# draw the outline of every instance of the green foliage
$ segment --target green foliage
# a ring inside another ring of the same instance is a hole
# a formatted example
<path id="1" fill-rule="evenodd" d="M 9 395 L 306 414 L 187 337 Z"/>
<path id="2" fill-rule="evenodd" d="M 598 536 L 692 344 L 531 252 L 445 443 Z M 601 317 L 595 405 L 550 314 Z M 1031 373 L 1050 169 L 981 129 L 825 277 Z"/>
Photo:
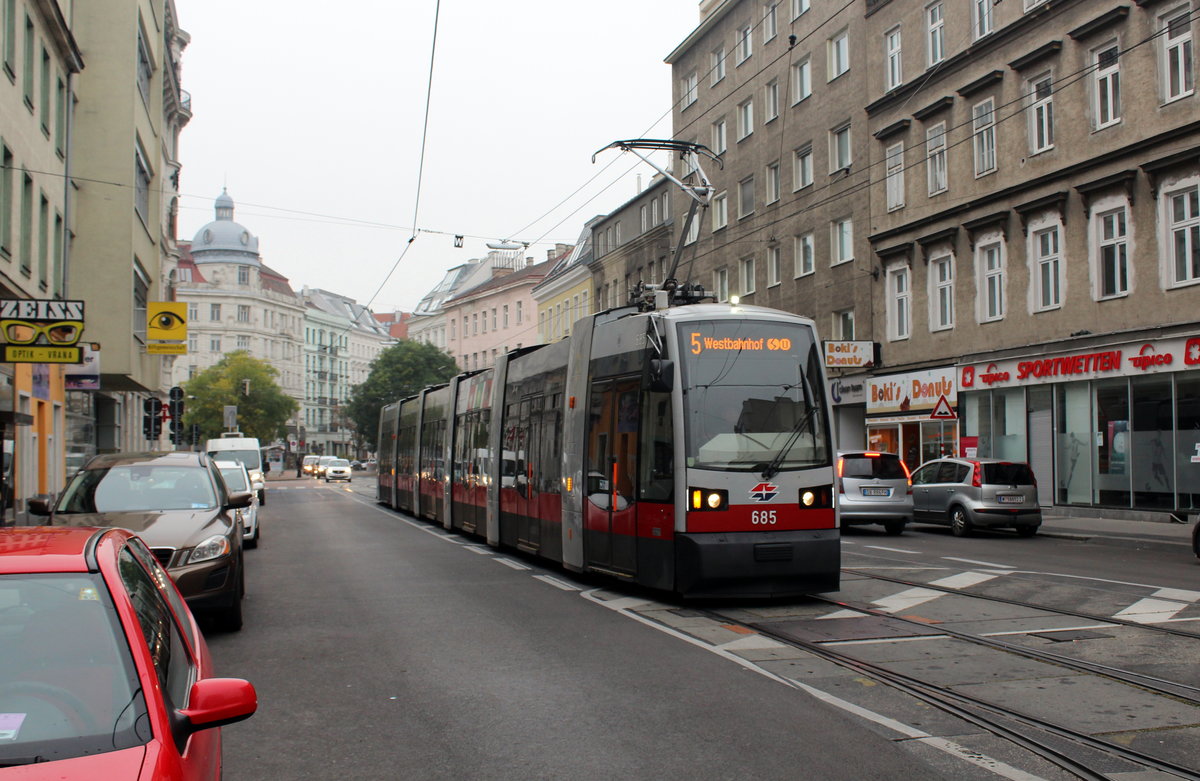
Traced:
<path id="1" fill-rule="evenodd" d="M 276 382 L 279 371 L 267 362 L 252 357 L 245 351 L 240 350 L 225 355 L 220 362 L 196 375 L 183 385 L 187 397 L 184 418 L 184 425 L 200 424 L 201 440 L 218 437 L 226 428 L 223 421 L 225 405 L 236 405 L 239 430 L 246 436 L 258 438 L 263 446 L 286 435 L 286 422 L 299 408 L 298 403 L 280 389 Z"/>
<path id="2" fill-rule="evenodd" d="M 377 448 L 378 422 L 380 410 L 383 406 L 415 393 L 426 386 L 445 382 L 459 372 L 454 359 L 434 346 L 422 342 L 402 341 L 381 352 L 372 364 L 370 374 L 365 382 L 353 388 L 346 409 L 359 435 L 373 451 Z"/>

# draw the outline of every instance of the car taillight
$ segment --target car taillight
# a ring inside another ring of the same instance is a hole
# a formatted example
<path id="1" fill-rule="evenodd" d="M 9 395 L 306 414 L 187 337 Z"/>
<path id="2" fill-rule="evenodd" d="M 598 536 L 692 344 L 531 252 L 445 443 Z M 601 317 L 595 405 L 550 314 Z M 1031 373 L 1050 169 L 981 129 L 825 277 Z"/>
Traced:
<path id="1" fill-rule="evenodd" d="M 903 470 L 906 477 L 907 487 L 907 493 L 912 495 L 912 483 L 911 472 L 902 458 L 899 462 Z"/>
<path id="2" fill-rule="evenodd" d="M 982 486 L 982 482 L 981 473 L 982 467 L 980 463 L 976 461 L 972 461 L 972 487 L 979 488 Z"/>
<path id="3" fill-rule="evenodd" d="M 839 456 L 837 466 L 837 476 L 838 492 L 839 494 L 844 493 L 844 484 L 842 479 L 844 470 L 844 458 Z"/>

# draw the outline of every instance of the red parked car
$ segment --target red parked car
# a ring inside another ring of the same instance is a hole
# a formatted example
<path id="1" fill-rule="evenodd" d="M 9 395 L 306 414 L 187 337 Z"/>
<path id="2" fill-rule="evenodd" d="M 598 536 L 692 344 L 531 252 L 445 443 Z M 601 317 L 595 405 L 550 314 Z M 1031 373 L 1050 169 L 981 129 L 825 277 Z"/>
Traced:
<path id="1" fill-rule="evenodd" d="M 248 718 L 257 708 L 256 691 L 248 681 L 213 677 L 212 662 L 202 634 L 171 579 L 138 537 L 123 529 L 76 527 L 0 528 L 0 728 L 0 776 L 4 779 L 218 779 L 221 775 L 221 726 Z"/>

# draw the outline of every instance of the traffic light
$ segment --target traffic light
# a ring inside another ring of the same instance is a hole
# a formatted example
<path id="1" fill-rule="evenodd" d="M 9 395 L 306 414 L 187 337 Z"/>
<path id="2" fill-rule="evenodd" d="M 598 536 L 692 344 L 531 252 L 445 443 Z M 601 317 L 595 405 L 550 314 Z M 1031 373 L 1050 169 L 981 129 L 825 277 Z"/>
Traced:
<path id="1" fill-rule="evenodd" d="M 171 442 L 176 445 L 186 444 L 183 425 L 184 403 L 184 393 L 181 387 L 175 386 L 170 389 L 169 396 L 169 411 L 171 418 L 169 427 Z"/>
<path id="2" fill-rule="evenodd" d="M 162 404 L 161 400 L 155 397 L 149 397 L 144 402 L 144 408 L 143 431 L 145 437 L 150 440 L 156 440 L 161 436 L 162 420 Z"/>

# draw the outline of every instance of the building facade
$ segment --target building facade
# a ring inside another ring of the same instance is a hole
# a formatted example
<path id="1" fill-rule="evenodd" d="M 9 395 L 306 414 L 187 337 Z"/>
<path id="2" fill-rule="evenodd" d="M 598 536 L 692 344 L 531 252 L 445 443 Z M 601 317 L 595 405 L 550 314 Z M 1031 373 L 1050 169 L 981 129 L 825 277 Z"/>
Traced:
<path id="1" fill-rule="evenodd" d="M 71 21 L 71 3 L 13 1 L 0 6 L 0 69 L 0 258 L 0 299 L 62 299 L 66 291 L 65 267 L 72 198 L 68 180 L 72 110 L 71 91 L 84 63 Z M 65 477 L 66 453 L 74 447 L 74 439 L 89 432 L 82 424 L 68 432 L 68 407 L 61 365 L 3 362 L 0 366 L 0 440 L 3 444 L 0 468 L 0 523 L 22 515 L 27 498 L 59 490 Z M 83 339 L 94 336 L 90 326 L 102 313 L 91 310 Z M 25 336 L 5 333 L 5 342 Z"/>
<path id="2" fill-rule="evenodd" d="M 1034 465 L 1043 504 L 1117 515 L 1196 512 L 1200 505 L 1200 317 L 1200 120 L 1192 43 L 1198 30 L 1191 2 L 1047 0 L 997 4 L 878 0 L 866 3 L 867 121 L 872 172 L 870 245 L 877 277 L 871 286 L 881 322 L 875 333 L 890 378 L 877 370 L 869 382 L 871 395 L 893 385 L 901 395 L 927 382 L 950 383 L 958 421 L 894 420 L 894 410 L 875 415 L 868 395 L 868 439 L 902 454 L 948 452 L 1028 460 Z"/>
<path id="3" fill-rule="evenodd" d="M 531 292 L 538 309 L 539 338 L 542 343 L 549 343 L 569 336 L 575 321 L 590 314 L 593 297 L 593 280 L 589 265 L 592 259 L 591 244 L 592 229 L 590 221 L 581 233 L 578 243 L 568 251 L 565 245 L 559 245 L 549 254 L 557 254 L 557 259 L 544 279 Z"/>
<path id="4" fill-rule="evenodd" d="M 499 356 L 523 346 L 539 343 L 538 325 L 535 316 L 537 306 L 531 292 L 543 279 L 556 261 L 535 264 L 527 257 L 523 266 L 515 267 L 493 264 L 491 279 L 469 289 L 462 290 L 443 304 L 448 331 L 448 353 L 453 356 L 463 371 L 492 367 Z"/>
<path id="5" fill-rule="evenodd" d="M 662 282 L 669 269 L 673 248 L 673 227 L 677 222 L 671 217 L 672 189 L 676 187 L 660 174 L 654 177 L 649 186 L 610 213 L 593 219 L 587 225 L 591 235 L 591 259 L 590 264 L 598 311 L 627 304 L 634 289 L 639 282 L 652 283 Z M 690 200 L 677 196 L 676 201 Z"/>

